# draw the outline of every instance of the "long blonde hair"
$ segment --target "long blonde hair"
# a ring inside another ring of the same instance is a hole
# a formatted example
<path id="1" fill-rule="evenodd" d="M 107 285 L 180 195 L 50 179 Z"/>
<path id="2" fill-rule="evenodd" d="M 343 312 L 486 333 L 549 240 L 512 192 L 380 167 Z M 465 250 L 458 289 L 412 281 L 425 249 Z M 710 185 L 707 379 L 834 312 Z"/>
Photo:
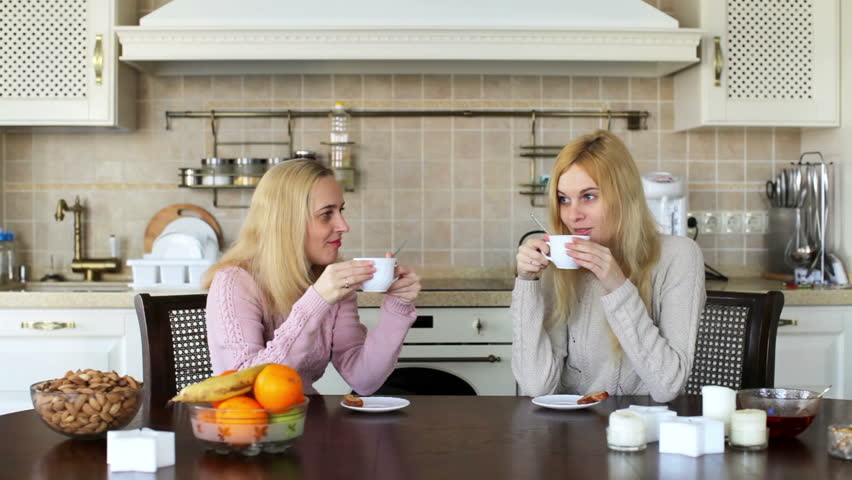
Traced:
<path id="1" fill-rule="evenodd" d="M 315 160 L 290 160 L 272 168 L 264 174 L 252 197 L 247 217 L 236 241 L 224 254 L 218 263 L 210 268 L 203 279 L 203 288 L 209 288 L 216 272 L 224 267 L 239 266 L 250 273 L 272 307 L 274 313 L 287 313 L 315 280 L 322 270 L 322 266 L 312 266 L 305 255 L 305 237 L 310 216 L 311 190 L 322 177 L 334 176 L 332 171 Z"/>
<path id="2" fill-rule="evenodd" d="M 578 138 L 564 147 L 556 159 L 551 175 L 548 195 L 550 214 L 549 219 L 551 232 L 555 234 L 572 234 L 570 230 L 561 220 L 557 184 L 562 174 L 575 165 L 581 167 L 598 185 L 605 210 L 605 219 L 611 240 L 607 246 L 624 274 L 638 288 L 640 296 L 650 312 L 652 291 L 652 270 L 660 258 L 661 244 L 655 221 L 646 202 L 639 172 L 631 155 L 622 141 L 611 132 L 599 130 Z M 556 304 L 549 321 L 553 325 L 570 317 L 571 310 L 577 300 L 577 287 L 580 270 L 564 270 L 550 269 Z"/>

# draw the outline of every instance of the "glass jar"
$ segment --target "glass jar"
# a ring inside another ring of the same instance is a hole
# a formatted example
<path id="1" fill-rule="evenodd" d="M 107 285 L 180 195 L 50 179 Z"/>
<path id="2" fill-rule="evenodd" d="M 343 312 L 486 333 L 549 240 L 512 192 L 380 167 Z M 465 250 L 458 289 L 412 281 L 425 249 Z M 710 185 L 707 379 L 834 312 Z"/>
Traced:
<path id="1" fill-rule="evenodd" d="M 836 424 L 828 426 L 828 454 L 832 456 L 846 460 L 852 460 L 852 424 Z"/>
<path id="2" fill-rule="evenodd" d="M 261 178 L 266 171 L 268 162 L 266 158 L 236 158 L 236 168 L 234 182 L 235 185 L 248 186 L 254 186 L 258 184 Z"/>
<path id="3" fill-rule="evenodd" d="M 205 176 L 209 177 L 213 175 L 214 170 L 209 168 L 179 168 L 179 184 L 182 186 L 194 186 L 203 185 Z"/>
<path id="4" fill-rule="evenodd" d="M 211 157 L 201 159 L 202 166 L 212 169 L 212 174 L 203 176 L 202 181 L 203 185 L 229 185 L 234 183 L 235 165 L 235 159 L 231 158 L 225 158 Z"/>

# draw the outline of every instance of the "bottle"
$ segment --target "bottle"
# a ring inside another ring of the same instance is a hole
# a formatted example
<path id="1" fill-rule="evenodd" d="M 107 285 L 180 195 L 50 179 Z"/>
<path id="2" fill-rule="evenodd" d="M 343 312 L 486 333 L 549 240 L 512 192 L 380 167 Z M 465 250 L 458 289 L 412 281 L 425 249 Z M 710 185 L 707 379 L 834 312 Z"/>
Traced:
<path id="1" fill-rule="evenodd" d="M 2 271 L 2 277 L 3 275 L 8 283 L 15 282 L 16 256 L 16 246 L 15 237 L 13 233 L 7 230 L 5 234 L 5 248 L 4 255 L 6 259 L 5 266 L 5 270 Z"/>
<path id="2" fill-rule="evenodd" d="M 348 128 L 350 115 L 346 111 L 345 106 L 343 102 L 336 102 L 329 116 L 331 121 L 330 142 L 329 141 L 330 149 L 329 166 L 332 168 L 351 168 L 351 153 L 350 149 Z"/>

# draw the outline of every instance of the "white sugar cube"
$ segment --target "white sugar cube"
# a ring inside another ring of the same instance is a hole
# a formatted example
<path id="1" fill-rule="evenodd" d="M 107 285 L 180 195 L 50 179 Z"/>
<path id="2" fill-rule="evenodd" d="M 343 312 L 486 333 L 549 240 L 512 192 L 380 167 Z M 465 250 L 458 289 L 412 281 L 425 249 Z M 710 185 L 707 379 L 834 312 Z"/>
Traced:
<path id="1" fill-rule="evenodd" d="M 673 453 L 696 457 L 706 454 L 724 453 L 724 422 L 704 417 L 675 417 L 660 422 L 659 453 Z"/>
<path id="2" fill-rule="evenodd" d="M 110 471 L 123 471 L 156 472 L 157 468 L 175 464 L 174 432 L 160 432 L 145 428 L 141 430 L 113 431 L 107 431 L 107 462 L 110 467 Z"/>
<path id="3" fill-rule="evenodd" d="M 648 406 L 630 405 L 627 410 L 637 414 L 645 421 L 646 426 L 645 431 L 646 437 L 646 443 L 656 442 L 659 441 L 659 426 L 661 422 L 667 419 L 677 417 L 676 412 L 669 410 L 667 406 Z"/>

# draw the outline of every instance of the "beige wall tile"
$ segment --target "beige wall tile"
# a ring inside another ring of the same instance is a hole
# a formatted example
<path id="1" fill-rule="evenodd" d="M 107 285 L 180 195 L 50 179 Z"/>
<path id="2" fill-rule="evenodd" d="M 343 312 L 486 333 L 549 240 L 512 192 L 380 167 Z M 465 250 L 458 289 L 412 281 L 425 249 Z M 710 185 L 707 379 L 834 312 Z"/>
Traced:
<path id="1" fill-rule="evenodd" d="M 484 77 L 483 84 L 484 98 L 488 99 L 507 100 L 512 97 L 511 77 L 504 75 L 488 75 Z"/>
<path id="2" fill-rule="evenodd" d="M 624 77 L 602 77 L 600 82 L 602 97 L 606 99 L 613 99 L 628 100 L 629 96 L 629 79 Z"/>
<path id="3" fill-rule="evenodd" d="M 11 134 L 7 133 L 2 135 L 5 139 L 5 153 L 0 160 L 26 160 L 31 158 L 33 154 L 33 134 Z"/>
<path id="4" fill-rule="evenodd" d="M 546 100 L 569 100 L 571 97 L 571 77 L 563 76 L 546 76 L 542 78 L 542 97 Z"/>
<path id="5" fill-rule="evenodd" d="M 771 130 L 761 129 L 748 129 L 746 132 L 746 156 L 747 160 L 772 160 L 773 136 Z"/>
<path id="6" fill-rule="evenodd" d="M 469 220 L 478 219 L 482 217 L 482 192 L 477 190 L 456 190 L 454 194 L 453 207 L 453 218 Z"/>
<path id="7" fill-rule="evenodd" d="M 386 219 L 391 217 L 391 209 L 392 205 L 390 201 L 392 197 L 392 189 L 380 189 L 376 188 L 374 189 L 365 189 L 363 192 L 363 218 L 376 220 L 381 219 Z"/>
<path id="8" fill-rule="evenodd" d="M 453 251 L 452 256 L 452 264 L 458 266 L 467 266 L 472 267 L 481 265 L 482 252 L 478 250 L 476 251 Z"/>
<path id="9" fill-rule="evenodd" d="M 213 96 L 218 100 L 241 100 L 243 91 L 242 87 L 243 83 L 243 76 L 215 76 L 212 78 L 213 84 Z M 157 99 L 155 90 L 153 98 Z M 154 82 L 153 78 L 162 78 L 160 77 L 152 77 L 152 82 Z"/>
<path id="10" fill-rule="evenodd" d="M 451 97 L 452 91 L 452 79 L 450 75 L 423 75 L 423 97 L 426 99 L 447 99 Z"/>
<path id="11" fill-rule="evenodd" d="M 391 221 L 375 220 L 364 220 L 364 249 L 377 249 L 381 250 L 392 244 L 391 231 Z"/>
<path id="12" fill-rule="evenodd" d="M 398 189 L 420 189 L 423 176 L 421 162 L 417 161 L 395 161 L 393 165 L 393 188 Z"/>
<path id="13" fill-rule="evenodd" d="M 423 214 L 425 219 L 449 219 L 452 215 L 452 201 L 453 195 L 452 190 L 425 190 L 423 194 Z"/>
<path id="14" fill-rule="evenodd" d="M 799 130 L 783 129 L 777 129 L 775 132 L 775 161 L 796 161 L 800 158 L 801 144 L 801 134 Z"/>
<path id="15" fill-rule="evenodd" d="M 741 162 L 720 162 L 718 165 L 718 180 L 723 183 L 732 182 L 741 182 L 745 180 L 745 165 Z"/>
<path id="16" fill-rule="evenodd" d="M 687 134 L 683 132 L 676 133 L 660 133 L 660 158 L 663 160 L 667 160 L 686 161 L 687 157 Z"/>
<path id="17" fill-rule="evenodd" d="M 18 161 L 6 160 L 0 158 L 0 167 L 5 166 L 5 174 L 3 177 L 3 181 L 7 183 L 31 183 L 33 180 L 33 170 L 31 160 Z M 0 193 L 2 193 L 2 187 L 0 187 Z"/>
<path id="18" fill-rule="evenodd" d="M 453 140 L 453 154 L 455 159 L 479 159 L 482 155 L 482 135 L 481 131 L 462 131 L 454 133 Z"/>
<path id="19" fill-rule="evenodd" d="M 703 182 L 701 183 L 714 182 L 717 180 L 716 171 L 716 162 L 706 162 L 690 161 L 688 167 L 688 178 L 690 182 Z"/>
<path id="20" fill-rule="evenodd" d="M 394 131 L 392 135 L 393 142 L 391 152 L 391 158 L 395 161 L 419 161 L 422 157 L 421 153 L 422 149 L 421 144 L 421 133 L 418 131 L 409 131 Z"/>
<path id="21" fill-rule="evenodd" d="M 269 101 L 272 97 L 271 76 L 267 75 L 250 75 L 244 77 L 243 84 L 243 98 L 247 100 L 264 100 Z"/>
<path id="22" fill-rule="evenodd" d="M 452 177 L 453 186 L 458 189 L 477 189 L 482 187 L 482 170 L 483 166 L 481 161 L 477 159 L 463 160 L 465 159 L 457 159 L 453 162 L 452 169 Z"/>
<path id="23" fill-rule="evenodd" d="M 322 100 L 329 101 L 333 100 L 331 75 L 303 75 L 303 94 L 305 100 Z"/>
<path id="24" fill-rule="evenodd" d="M 513 75 L 510 80 L 511 92 L 512 99 L 522 99 L 536 101 L 542 99 L 541 77 L 535 76 L 515 76 Z"/>
<path id="25" fill-rule="evenodd" d="M 740 211 L 745 209 L 745 196 L 743 192 L 730 191 L 726 192 L 720 192 L 718 195 L 718 208 L 722 210 L 735 211 Z M 732 235 L 725 235 L 725 237 L 729 239 L 733 237 Z"/>
<path id="26" fill-rule="evenodd" d="M 423 98 L 423 85 L 422 76 L 418 75 L 393 75 L 393 99 L 419 99 Z"/>
<path id="27" fill-rule="evenodd" d="M 746 164 L 746 180 L 750 182 L 764 182 L 773 178 L 773 164 L 769 161 L 748 161 Z"/>
<path id="28" fill-rule="evenodd" d="M 661 102 L 659 105 L 659 115 L 657 123 L 660 129 L 665 130 L 672 130 L 674 127 L 674 107 L 673 103 L 669 102 Z"/>
<path id="29" fill-rule="evenodd" d="M 405 240 L 406 244 L 402 253 L 409 252 L 422 249 L 422 223 L 418 217 L 417 219 L 410 220 L 398 220 L 394 222 L 394 245 L 387 247 L 390 249 L 395 248 Z M 400 261 L 405 264 L 405 258 L 400 256 Z M 418 252 L 417 259 L 419 261 L 420 254 Z"/>
<path id="30" fill-rule="evenodd" d="M 423 251 L 423 264 L 431 266 L 436 265 L 452 265 L 452 258 L 450 250 L 444 250 L 442 251 Z"/>
<path id="31" fill-rule="evenodd" d="M 452 222 L 453 236 L 452 240 L 454 249 L 482 249 L 482 222 L 477 220 L 475 221 L 455 220 Z"/>
<path id="32" fill-rule="evenodd" d="M 693 131 L 688 133 L 688 156 L 689 160 L 712 160 L 716 158 L 715 147 L 715 132 L 711 131 Z"/>
<path id="33" fill-rule="evenodd" d="M 395 190 L 393 193 L 393 200 L 394 204 L 393 209 L 394 213 L 393 218 L 399 220 L 420 220 L 421 216 L 421 190 Z"/>
<path id="34" fill-rule="evenodd" d="M 708 211 L 717 209 L 716 196 L 715 192 L 694 191 L 690 191 L 688 201 L 689 209 L 693 211 Z"/>
<path id="35" fill-rule="evenodd" d="M 490 249 L 503 249 L 508 250 L 514 247 L 514 242 L 511 236 L 511 222 L 504 220 L 488 220 L 483 222 L 483 248 Z"/>
<path id="36" fill-rule="evenodd" d="M 658 78 L 634 77 L 630 79 L 630 90 L 631 100 L 635 101 L 638 100 L 658 100 Z"/>
<path id="37" fill-rule="evenodd" d="M 478 99 L 482 98 L 482 75 L 454 75 L 452 79 L 453 99 Z"/>
<path id="38" fill-rule="evenodd" d="M 669 101 L 673 100 L 674 82 L 674 77 L 670 75 L 670 76 L 661 77 L 659 80 L 659 100 L 664 101 Z"/>
<path id="39" fill-rule="evenodd" d="M 423 165 L 423 184 L 425 188 L 452 188 L 452 174 L 451 165 L 449 161 L 439 162 L 426 161 Z"/>
<path id="40" fill-rule="evenodd" d="M 742 161 L 745 157 L 745 133 L 743 129 L 730 130 L 727 129 L 723 130 L 719 130 L 717 139 L 718 153 L 719 160 L 737 160 Z"/>
<path id="41" fill-rule="evenodd" d="M 151 79 L 152 95 L 153 98 L 158 100 L 171 99 L 179 99 L 183 97 L 183 77 L 179 76 L 156 76 Z"/>
<path id="42" fill-rule="evenodd" d="M 572 80 L 572 98 L 575 100 L 596 100 L 600 99 L 600 77 L 574 77 Z"/>
<path id="43" fill-rule="evenodd" d="M 435 221 L 426 219 L 423 223 L 423 247 L 427 249 L 449 249 L 451 246 L 451 222 L 448 220 Z"/>
<path id="44" fill-rule="evenodd" d="M 301 100 L 302 94 L 302 79 L 301 75 L 274 75 L 271 79 L 272 98 L 276 100 L 288 99 L 287 100 L 297 99 Z"/>
<path id="45" fill-rule="evenodd" d="M 25 220 L 30 221 L 33 217 L 33 194 L 30 192 L 18 192 L 10 191 L 5 194 L 5 206 L 6 208 L 5 221 Z"/>

